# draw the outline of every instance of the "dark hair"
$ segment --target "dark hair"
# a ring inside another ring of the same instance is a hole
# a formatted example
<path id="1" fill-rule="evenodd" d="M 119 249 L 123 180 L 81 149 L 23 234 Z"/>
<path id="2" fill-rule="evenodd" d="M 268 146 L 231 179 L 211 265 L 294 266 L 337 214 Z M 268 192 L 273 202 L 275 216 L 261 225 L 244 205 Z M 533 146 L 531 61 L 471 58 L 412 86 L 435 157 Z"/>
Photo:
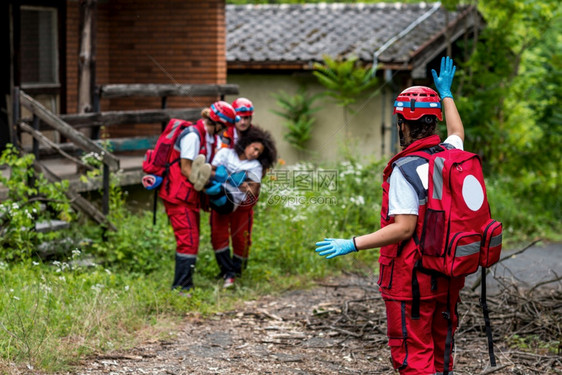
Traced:
<path id="1" fill-rule="evenodd" d="M 274 139 L 269 132 L 253 124 L 241 137 L 235 145 L 234 149 L 239 156 L 243 154 L 247 146 L 256 142 L 260 143 L 264 146 L 264 150 L 257 159 L 265 170 L 271 168 L 277 160 L 277 152 Z"/>
<path id="2" fill-rule="evenodd" d="M 416 120 L 406 120 L 402 115 L 398 114 L 398 123 L 406 123 L 409 129 L 409 135 L 413 141 L 421 139 L 435 134 L 437 123 L 437 117 L 433 115 L 423 115 L 420 119 Z"/>

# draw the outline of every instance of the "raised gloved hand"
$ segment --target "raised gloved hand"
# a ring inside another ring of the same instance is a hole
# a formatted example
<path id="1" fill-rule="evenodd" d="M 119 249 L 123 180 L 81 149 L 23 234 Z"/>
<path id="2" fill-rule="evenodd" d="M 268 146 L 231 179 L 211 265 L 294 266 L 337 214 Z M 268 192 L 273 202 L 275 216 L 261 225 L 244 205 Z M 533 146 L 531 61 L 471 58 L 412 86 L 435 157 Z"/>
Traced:
<path id="1" fill-rule="evenodd" d="M 441 99 L 448 97 L 453 98 L 451 91 L 451 87 L 456 68 L 453 64 L 453 60 L 448 56 L 442 58 L 439 76 L 438 77 L 436 71 L 432 68 L 432 73 L 435 85 Z"/>
<path id="2" fill-rule="evenodd" d="M 316 252 L 321 256 L 326 256 L 326 259 L 330 259 L 339 256 L 358 251 L 355 245 L 353 240 L 343 239 L 339 239 L 327 238 L 323 241 L 316 243 Z"/>

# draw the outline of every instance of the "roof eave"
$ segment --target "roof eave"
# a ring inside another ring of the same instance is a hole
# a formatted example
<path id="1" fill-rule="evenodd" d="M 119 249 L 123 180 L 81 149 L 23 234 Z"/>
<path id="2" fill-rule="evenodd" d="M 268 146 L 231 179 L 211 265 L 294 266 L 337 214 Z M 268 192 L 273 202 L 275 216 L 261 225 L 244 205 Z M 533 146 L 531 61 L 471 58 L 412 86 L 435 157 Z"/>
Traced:
<path id="1" fill-rule="evenodd" d="M 484 21 L 475 6 L 470 6 L 441 30 L 411 54 L 409 63 L 412 67 L 412 78 L 426 78 L 426 64 L 442 53 L 447 47 L 449 40 L 454 41 L 469 30 L 477 25 L 480 28 L 484 26 Z M 469 16 L 474 15 L 473 18 Z"/>

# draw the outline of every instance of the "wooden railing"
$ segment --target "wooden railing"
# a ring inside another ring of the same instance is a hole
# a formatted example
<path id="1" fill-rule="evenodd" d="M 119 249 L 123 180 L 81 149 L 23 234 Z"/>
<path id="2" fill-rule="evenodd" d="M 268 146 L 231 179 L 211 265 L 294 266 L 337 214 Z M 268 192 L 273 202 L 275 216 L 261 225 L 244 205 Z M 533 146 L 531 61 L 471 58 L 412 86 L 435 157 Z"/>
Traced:
<path id="1" fill-rule="evenodd" d="M 111 229 L 116 229 L 106 218 L 109 211 L 109 174 L 119 169 L 119 159 L 114 153 L 122 151 L 145 150 L 154 146 L 159 134 L 146 137 L 132 137 L 104 139 L 103 143 L 109 143 L 113 153 L 104 149 L 98 136 L 100 127 L 123 126 L 137 124 L 161 123 L 163 128 L 171 118 L 180 118 L 193 121 L 199 119 L 202 108 L 167 108 L 167 97 L 219 97 L 223 100 L 225 95 L 238 95 L 238 85 L 209 85 L 111 84 L 97 87 L 93 113 L 55 115 L 24 92 L 15 87 L 14 94 L 14 123 L 19 130 L 15 133 L 27 132 L 33 137 L 32 147 L 23 150 L 35 154 L 37 168 L 41 170 L 48 179 L 55 181 L 60 179 L 41 162 L 45 158 L 60 156 L 71 161 L 84 170 L 93 168 L 81 161 L 77 155 L 86 152 L 94 152 L 101 156 L 103 164 L 103 194 L 101 211 L 72 190 L 68 193 L 75 207 L 85 212 L 99 223 Z M 161 108 L 123 111 L 101 111 L 100 106 L 101 99 L 125 98 L 126 97 L 161 97 Z M 43 135 L 41 131 L 55 129 L 69 141 L 62 144 L 55 143 Z M 20 118 L 19 113 L 20 104 L 32 113 L 32 118 Z M 82 128 L 93 128 L 92 138 L 87 137 L 80 130 Z"/>
<path id="2" fill-rule="evenodd" d="M 32 127 L 14 116 L 14 120 L 21 130 L 28 132 L 33 138 L 33 152 L 35 156 L 35 167 L 50 181 L 60 181 L 59 177 L 43 164 L 39 156 L 39 143 L 47 147 L 57 149 L 56 145 L 41 134 L 39 127 L 40 120 L 49 125 L 71 141 L 82 150 L 99 154 L 103 163 L 103 188 L 102 211 L 98 210 L 95 206 L 84 198 L 78 193 L 70 189 L 65 192 L 74 207 L 86 213 L 97 222 L 109 229 L 116 230 L 115 226 L 106 218 L 109 211 L 109 183 L 110 171 L 117 171 L 119 167 L 119 159 L 109 152 L 61 119 L 23 91 L 15 88 L 13 97 L 15 102 L 14 108 L 19 106 L 20 104 L 32 113 Z M 80 165 L 85 166 L 82 162 L 59 149 L 59 153 L 64 157 Z M 18 111 L 13 115 L 19 115 Z"/>

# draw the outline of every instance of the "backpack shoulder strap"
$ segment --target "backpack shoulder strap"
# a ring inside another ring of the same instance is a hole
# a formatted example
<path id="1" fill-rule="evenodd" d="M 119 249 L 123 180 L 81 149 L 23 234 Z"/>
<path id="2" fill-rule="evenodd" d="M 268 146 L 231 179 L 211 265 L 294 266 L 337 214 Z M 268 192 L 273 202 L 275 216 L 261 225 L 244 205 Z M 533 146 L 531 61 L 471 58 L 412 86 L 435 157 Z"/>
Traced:
<path id="1" fill-rule="evenodd" d="M 181 132 L 177 138 L 175 142 L 174 147 L 179 150 L 180 149 L 180 145 L 182 138 L 188 134 L 195 133 L 198 137 L 200 142 L 204 142 L 203 141 L 201 134 L 197 128 L 192 124 L 190 124 L 190 125 L 184 128 Z"/>
<path id="2" fill-rule="evenodd" d="M 421 174 L 427 174 L 428 156 L 430 155 L 413 153 L 396 160 L 392 165 L 393 168 L 398 168 L 404 177 L 415 190 L 421 206 L 426 203 L 427 191 L 427 184 L 424 184 L 424 180 L 422 179 Z"/>

